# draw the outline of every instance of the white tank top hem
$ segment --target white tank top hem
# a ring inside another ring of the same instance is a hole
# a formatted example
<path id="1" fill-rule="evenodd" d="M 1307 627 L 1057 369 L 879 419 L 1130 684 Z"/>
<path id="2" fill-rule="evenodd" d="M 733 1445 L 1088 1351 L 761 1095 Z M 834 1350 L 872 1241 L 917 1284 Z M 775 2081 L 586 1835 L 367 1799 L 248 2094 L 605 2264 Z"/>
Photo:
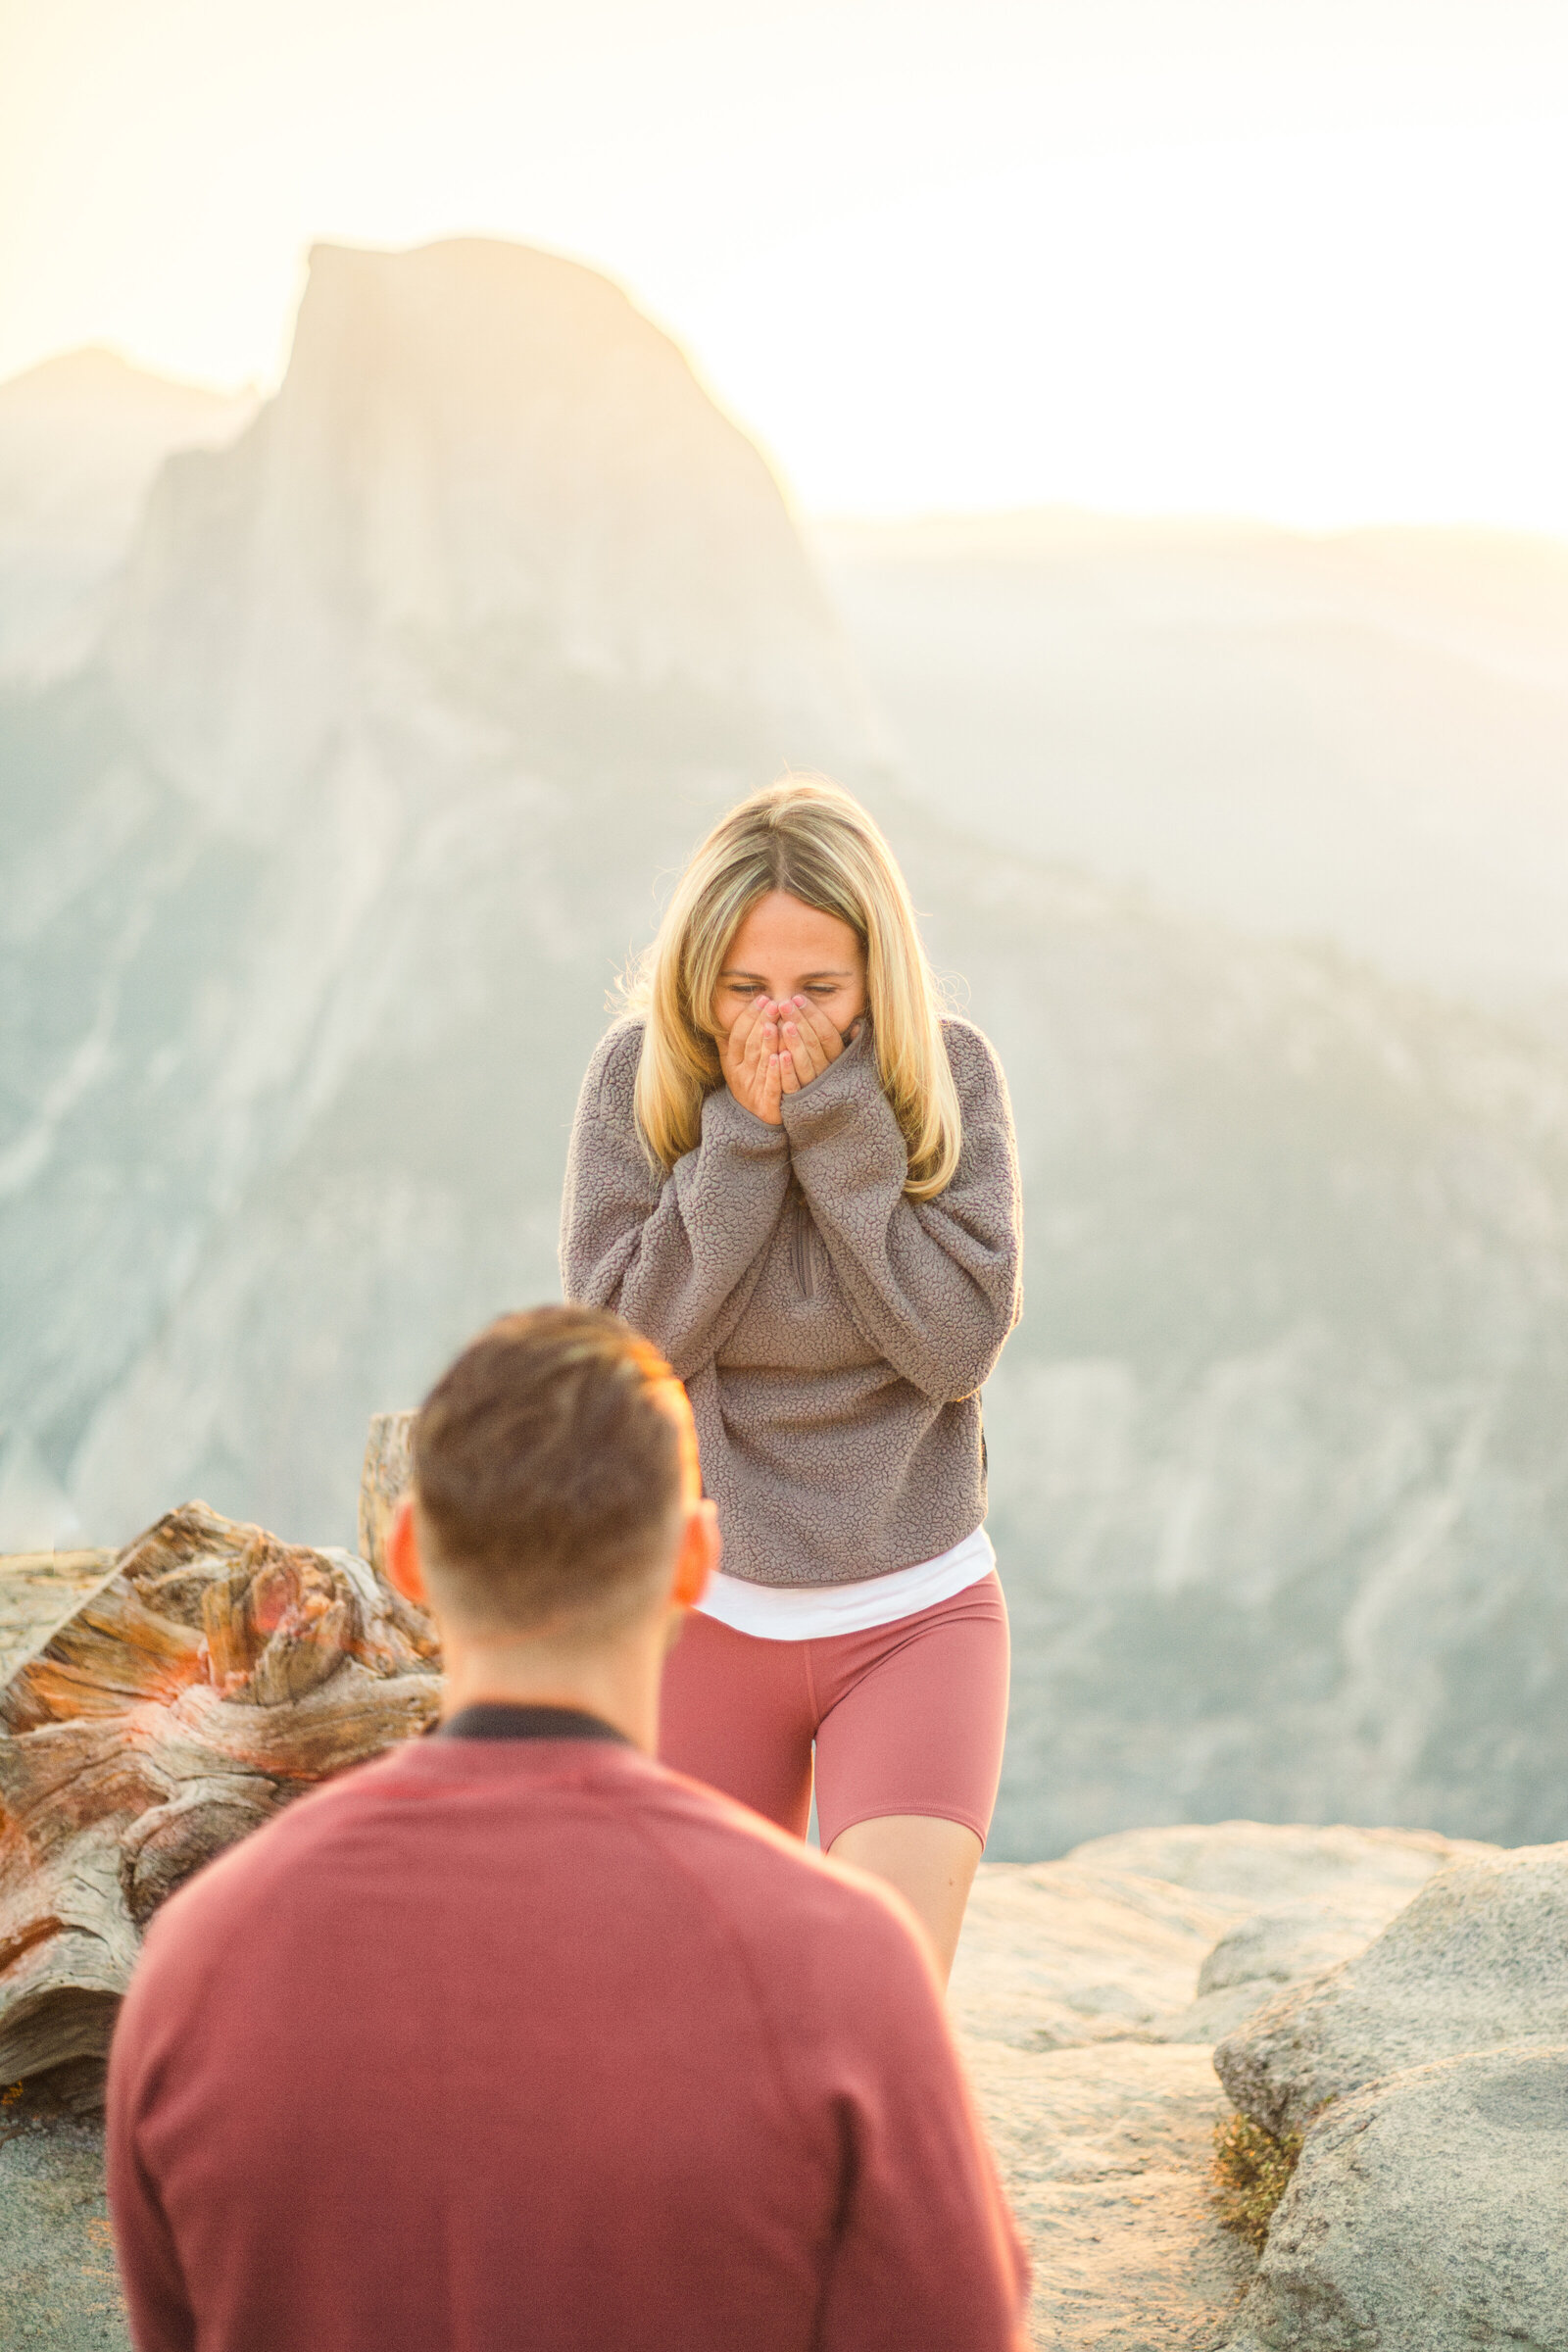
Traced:
<path id="1" fill-rule="evenodd" d="M 996 1554 L 984 1525 L 937 1558 L 872 1578 L 828 1586 L 785 1587 L 763 1586 L 715 1571 L 697 1606 L 702 1612 L 749 1636 L 777 1641 L 814 1640 L 862 1631 L 900 1621 L 954 1596 L 985 1579 L 996 1567 Z"/>

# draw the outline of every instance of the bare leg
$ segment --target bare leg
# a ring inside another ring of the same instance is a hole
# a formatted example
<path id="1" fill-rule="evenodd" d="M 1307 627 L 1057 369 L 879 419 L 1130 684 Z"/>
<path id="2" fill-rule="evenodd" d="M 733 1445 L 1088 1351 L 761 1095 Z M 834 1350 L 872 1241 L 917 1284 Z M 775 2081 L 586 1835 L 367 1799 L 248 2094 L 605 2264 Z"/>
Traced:
<path id="1" fill-rule="evenodd" d="M 967 1827 L 941 1817 L 898 1814 L 859 1822 L 843 1831 L 833 1842 L 833 1855 L 890 1883 L 905 1897 L 927 1932 L 944 1984 L 950 1975 L 972 1881 L 983 1850 L 980 1838 Z"/>

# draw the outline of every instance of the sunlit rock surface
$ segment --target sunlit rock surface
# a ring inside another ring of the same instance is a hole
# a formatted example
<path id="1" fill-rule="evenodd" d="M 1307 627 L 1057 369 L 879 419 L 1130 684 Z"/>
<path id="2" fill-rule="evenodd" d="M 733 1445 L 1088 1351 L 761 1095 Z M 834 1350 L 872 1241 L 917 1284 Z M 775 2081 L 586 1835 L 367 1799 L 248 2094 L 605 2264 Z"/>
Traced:
<path id="1" fill-rule="evenodd" d="M 1215 2123 L 1231 2112 L 1214 2075 L 1210 2047 L 1192 2026 L 1204 1968 L 1227 1941 L 1276 1970 L 1289 1963 L 1278 1940 L 1250 1935 L 1251 1924 L 1288 1901 L 1299 1907 L 1303 1927 L 1294 1966 L 1311 1972 L 1314 1917 L 1344 1926 L 1348 1888 L 1368 1909 L 1397 1910 L 1453 1856 L 1444 1840 L 1414 1835 L 1234 1823 L 1100 1839 L 1055 1863 L 981 1870 L 952 1981 L 952 2008 L 985 2120 L 1035 2266 L 1031 2341 L 1066 2352 L 1216 2352 L 1228 2342 L 1254 2262 L 1247 2246 L 1220 2229 L 1209 2180 Z M 1232 1986 L 1255 2007 L 1280 1989 L 1273 1973 Z"/>
<path id="2" fill-rule="evenodd" d="M 1303 2131 L 1325 2107 L 1404 2069 L 1473 2052 L 1568 2044 L 1568 1844 L 1458 1860 L 1432 1880 L 1365 1949 L 1313 1981 L 1282 1993 L 1222 2041 L 1215 2061 L 1233 2102 L 1271 2132 Z"/>
<path id="3" fill-rule="evenodd" d="M 0 2107 L 0 2305 L 17 2345 L 47 2347 L 49 2352 L 129 2352 L 128 2325 L 116 2272 L 103 2172 L 102 2128 L 88 2119 L 16 2117 Z"/>
<path id="4" fill-rule="evenodd" d="M 1363 2342 L 1396 2352 L 1465 2352 L 1473 2345 L 1530 2344 L 1550 2352 L 1568 2340 L 1568 2271 L 1562 2227 L 1568 2178 L 1568 1845 L 1454 1857 L 1361 1952 L 1268 2002 L 1221 2042 L 1214 2061 L 1231 2098 L 1265 2129 L 1305 2133 L 1299 2165 L 1271 2225 L 1259 2271 L 1243 2311 L 1233 2352 L 1334 2352 Z"/>
<path id="5" fill-rule="evenodd" d="M 1448 2058 L 1378 2080 L 1331 2108 L 1313 2129 L 1282 2204 L 1228 2352 L 1343 2352 L 1348 2345 L 1374 2344 L 1380 2352 L 1471 2352 L 1477 2345 L 1555 2351 L 1568 2340 L 1568 2242 L 1562 2224 L 1568 2189 L 1568 2047 L 1498 2050 Z"/>

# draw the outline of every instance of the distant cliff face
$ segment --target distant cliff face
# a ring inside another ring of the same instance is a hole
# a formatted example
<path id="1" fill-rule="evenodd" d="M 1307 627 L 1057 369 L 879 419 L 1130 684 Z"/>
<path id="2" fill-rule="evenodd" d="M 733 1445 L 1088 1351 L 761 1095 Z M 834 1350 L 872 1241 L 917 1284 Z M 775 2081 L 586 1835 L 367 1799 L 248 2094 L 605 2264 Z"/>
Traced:
<path id="1" fill-rule="evenodd" d="M 994 1525 L 1014 1618 L 1014 1717 L 996 1852 L 1024 1857 L 1131 1823 L 1238 1815 L 1398 1821 L 1510 1840 L 1559 1835 L 1567 1734 L 1568 1115 L 1561 1056 L 1543 1041 L 1316 952 L 1259 943 L 1056 870 L 973 831 L 963 795 L 920 807 L 885 771 L 849 658 L 770 476 L 663 338 L 592 272 L 514 249 L 463 244 L 404 256 L 318 254 L 285 385 L 232 449 L 174 460 L 153 498 L 102 653 L 69 679 L 0 709 L 0 1549 L 66 1531 L 113 1542 L 192 1495 L 304 1541 L 352 1541 L 358 1463 L 370 1411 L 416 1400 L 451 1349 L 496 1310 L 552 1295 L 559 1183 L 574 1097 L 615 969 L 655 924 L 662 889 L 719 806 L 790 764 L 829 766 L 872 799 L 906 860 L 937 956 L 1004 1054 L 1025 1155 L 1027 1314 L 987 1396 Z"/>
<path id="2" fill-rule="evenodd" d="M 1013 1715 L 997 1834 L 1002 1854 L 1059 1851 L 1087 1828 L 1145 1819 L 1402 1822 L 1511 1841 L 1552 1838 L 1565 1823 L 1568 1702 L 1568 1066 L 1541 1038 L 1391 983 L 1333 955 L 1238 939 L 972 846 L 920 887 L 939 954 L 960 967 L 1010 1074 L 1025 1165 L 1025 1318 L 986 1395 L 995 1536 L 1013 1617 Z"/>
<path id="3" fill-rule="evenodd" d="M 666 340 L 592 271 L 514 248 L 463 243 L 402 256 L 318 253 L 285 383 L 235 447 L 172 460 L 133 546 L 101 658 L 65 684 L 0 710 L 10 892 L 0 929 L 3 1076 L 0 1544 L 47 1539 L 67 1511 L 117 1539 L 172 1494 L 246 1497 L 273 1525 L 348 1530 L 366 1413 L 418 1395 L 448 1349 L 498 1308 L 553 1292 L 555 1203 L 567 1118 L 612 976 L 657 918 L 657 891 L 720 806 L 790 764 L 869 775 L 875 744 L 850 661 L 770 474 Z"/>
<path id="4" fill-rule="evenodd" d="M 134 534 L 143 502 L 164 460 L 173 451 L 220 444 L 239 433 L 256 405 L 250 394 L 220 395 L 148 374 L 107 350 L 85 349 L 52 359 L 0 386 L 0 678 L 28 679 L 64 675 L 86 656 L 103 626 L 109 588 Z"/>
<path id="5" fill-rule="evenodd" d="M 269 834 L 323 761 L 411 698 L 464 710 L 469 728 L 526 748 L 534 763 L 584 772 L 609 759 L 645 759 L 651 730 L 678 760 L 779 764 L 808 725 L 820 756 L 863 757 L 868 714 L 826 603 L 773 480 L 755 449 L 701 391 L 682 354 L 602 276 L 545 254 L 475 239 L 396 255 L 318 248 L 284 384 L 234 451 L 176 459 L 159 483 L 107 647 L 117 690 L 133 723 L 198 802 L 250 833 Z"/>

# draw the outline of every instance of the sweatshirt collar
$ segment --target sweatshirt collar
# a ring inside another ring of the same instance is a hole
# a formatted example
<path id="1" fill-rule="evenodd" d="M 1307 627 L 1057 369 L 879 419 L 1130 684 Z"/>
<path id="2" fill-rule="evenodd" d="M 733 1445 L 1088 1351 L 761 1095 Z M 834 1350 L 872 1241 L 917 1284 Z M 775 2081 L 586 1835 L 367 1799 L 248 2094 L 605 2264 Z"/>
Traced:
<path id="1" fill-rule="evenodd" d="M 532 1740 L 568 1739 L 612 1742 L 628 1747 L 633 1744 L 617 1728 L 586 1710 L 553 1705 L 477 1702 L 462 1709 L 441 1724 L 433 1736 L 439 1739 L 480 1740 Z"/>

